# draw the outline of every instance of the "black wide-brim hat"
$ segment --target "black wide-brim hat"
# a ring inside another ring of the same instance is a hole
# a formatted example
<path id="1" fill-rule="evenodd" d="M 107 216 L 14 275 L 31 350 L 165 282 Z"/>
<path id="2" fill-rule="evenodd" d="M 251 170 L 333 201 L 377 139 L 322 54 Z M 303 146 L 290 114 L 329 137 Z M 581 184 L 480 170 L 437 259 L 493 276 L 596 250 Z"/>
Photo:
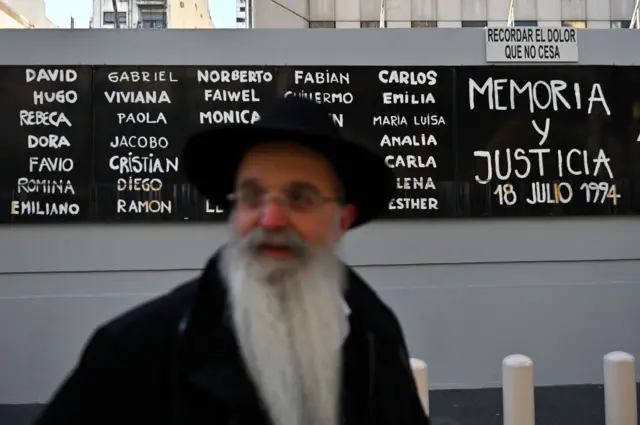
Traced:
<path id="1" fill-rule="evenodd" d="M 333 166 L 342 187 L 345 202 L 354 205 L 358 214 L 351 228 L 355 228 L 373 219 L 388 206 L 395 193 L 395 173 L 385 163 L 382 157 L 363 145 L 347 140 L 341 136 L 339 127 L 335 125 L 329 111 L 324 105 L 299 97 L 278 99 L 254 124 L 235 124 L 218 127 L 195 134 L 188 139 L 182 151 L 183 169 L 189 182 L 206 198 L 213 204 L 228 209 L 230 205 L 227 196 L 234 191 L 237 170 L 246 152 L 253 147 L 263 142 L 294 142 L 326 157 Z"/>

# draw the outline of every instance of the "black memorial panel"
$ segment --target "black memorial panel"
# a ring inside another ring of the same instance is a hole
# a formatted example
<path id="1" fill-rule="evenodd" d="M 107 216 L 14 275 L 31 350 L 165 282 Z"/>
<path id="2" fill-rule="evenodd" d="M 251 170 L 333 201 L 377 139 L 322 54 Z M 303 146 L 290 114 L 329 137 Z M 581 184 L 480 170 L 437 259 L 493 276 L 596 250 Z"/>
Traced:
<path id="1" fill-rule="evenodd" d="M 390 204 L 384 216 L 388 218 L 453 216 L 457 214 L 457 196 L 455 180 L 455 147 L 453 143 L 453 81 L 451 69 L 442 67 L 426 68 L 394 67 L 283 67 L 278 70 L 278 96 L 301 96 L 326 104 L 331 108 L 334 120 L 347 137 L 367 145 L 380 153 L 396 174 L 397 195 Z M 353 163 L 355 170 L 359 164 Z"/>
<path id="2" fill-rule="evenodd" d="M 187 117 L 189 81 L 184 67 L 143 66 L 139 67 L 117 66 L 97 66 L 94 73 L 94 130 L 96 205 L 98 220 L 142 220 L 147 221 L 188 219 L 193 208 L 190 187 L 184 183 L 180 160 L 180 151 L 188 132 Z"/>
<path id="3" fill-rule="evenodd" d="M 215 67 L 189 67 L 185 69 L 185 117 L 187 133 L 189 134 L 224 125 L 238 123 L 252 123 L 260 118 L 260 113 L 270 103 L 274 101 L 276 90 L 276 75 L 275 68 L 256 66 L 217 66 Z M 220 206 L 211 204 L 192 188 L 189 192 L 193 207 L 190 217 L 196 220 L 217 221 L 225 219 L 229 211 L 224 211 Z M 220 155 L 224 155 L 224 147 L 220 147 Z M 216 140 L 210 141 L 215 144 Z"/>
<path id="4" fill-rule="evenodd" d="M 345 135 L 378 151 L 397 174 L 397 195 L 384 215 L 388 218 L 640 214 L 640 88 L 640 70 L 636 67 L 527 66 L 510 67 L 365 67 L 163 66 L 31 67 L 0 67 L 0 92 L 4 142 L 0 171 L 0 222 L 40 221 L 187 220 L 222 220 L 228 215 L 216 205 L 210 205 L 185 180 L 179 158 L 188 134 L 224 124 L 254 122 L 277 96 L 304 96 L 328 105 Z"/>
<path id="5" fill-rule="evenodd" d="M 4 66 L 0 68 L 0 108 L 3 142 L 0 164 L 0 220 L 5 222 L 60 221 L 84 221 L 88 219 L 90 199 L 92 91 L 92 67 L 72 66 L 59 67 L 53 66 L 30 67 Z"/>
<path id="6" fill-rule="evenodd" d="M 516 67 L 456 67 L 456 85 L 457 145 L 460 183 L 465 206 L 464 216 L 524 216 L 638 213 L 638 162 L 631 159 L 638 154 L 635 141 L 638 137 L 638 93 L 631 90 L 633 75 L 639 74 L 631 68 L 601 67 L 520 66 Z"/>

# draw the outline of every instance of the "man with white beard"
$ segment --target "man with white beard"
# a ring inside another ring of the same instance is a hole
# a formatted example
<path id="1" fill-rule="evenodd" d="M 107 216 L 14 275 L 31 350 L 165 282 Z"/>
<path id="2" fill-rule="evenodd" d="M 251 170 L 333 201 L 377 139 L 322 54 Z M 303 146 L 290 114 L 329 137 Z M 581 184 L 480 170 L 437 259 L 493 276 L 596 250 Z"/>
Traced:
<path id="1" fill-rule="evenodd" d="M 129 424 L 182 425 L 429 425 L 413 378 L 402 330 L 394 314 L 359 276 L 339 259 L 340 242 L 347 231 L 374 219 L 394 195 L 395 176 L 378 155 L 342 138 L 324 106 L 298 98 L 281 99 L 257 124 L 233 125 L 205 131 L 190 138 L 183 151 L 183 166 L 189 181 L 211 204 L 229 207 L 231 240 L 217 251 L 198 278 L 105 324 L 91 338 L 77 366 L 36 421 L 37 425 L 124 425 Z"/>
<path id="2" fill-rule="evenodd" d="M 348 328 L 342 296 L 345 277 L 341 266 L 330 249 L 315 249 L 308 247 L 292 230 L 265 230 L 259 227 L 244 240 L 238 239 L 223 252 L 223 273 L 229 290 L 232 315 L 238 340 L 247 365 L 275 424 L 305 425 L 338 424 L 338 396 L 340 392 L 341 360 L 340 349 Z M 255 250 L 264 243 L 295 247 L 298 254 L 284 265 L 278 260 L 263 257 Z"/>

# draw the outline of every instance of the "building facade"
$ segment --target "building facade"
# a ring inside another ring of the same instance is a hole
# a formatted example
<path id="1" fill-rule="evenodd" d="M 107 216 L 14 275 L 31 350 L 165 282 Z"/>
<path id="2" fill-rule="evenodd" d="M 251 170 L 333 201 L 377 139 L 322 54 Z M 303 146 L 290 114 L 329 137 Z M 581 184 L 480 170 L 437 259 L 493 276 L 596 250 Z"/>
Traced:
<path id="1" fill-rule="evenodd" d="M 0 0 L 0 28 L 11 28 L 15 29 L 26 28 L 56 28 L 57 26 L 46 17 L 44 0 Z"/>
<path id="2" fill-rule="evenodd" d="M 250 13 L 253 0 L 236 0 L 236 23 L 237 28 L 252 28 L 252 14 Z"/>
<path id="3" fill-rule="evenodd" d="M 113 0 L 93 0 L 93 14 L 90 26 L 94 28 L 116 28 L 116 17 L 120 28 L 210 28 L 214 27 L 207 0 L 115 0 L 117 11 L 113 7 Z"/>
<path id="4" fill-rule="evenodd" d="M 238 0 L 238 26 L 258 28 L 379 28 L 382 4 L 385 3 L 386 28 L 464 27 L 505 26 L 509 14 L 510 0 L 284 0 L 280 1 L 268 0 Z M 628 28 L 634 8 L 635 0 L 517 0 L 515 8 L 515 25 L 524 26 L 572 26 L 580 28 Z M 247 25 L 248 16 L 253 16 L 252 25 Z"/>

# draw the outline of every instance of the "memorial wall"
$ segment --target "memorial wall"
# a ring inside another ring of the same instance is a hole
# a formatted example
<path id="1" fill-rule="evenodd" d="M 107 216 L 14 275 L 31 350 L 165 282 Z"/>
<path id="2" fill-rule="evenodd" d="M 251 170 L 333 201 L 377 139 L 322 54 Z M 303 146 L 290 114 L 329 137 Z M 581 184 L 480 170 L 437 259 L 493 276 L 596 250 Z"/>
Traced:
<path id="1" fill-rule="evenodd" d="M 334 67 L 287 67 L 115 66 L 38 67 L 0 66 L 0 80 L 3 150 L 0 167 L 0 222 L 212 221 L 225 219 L 226 212 L 204 200 L 184 180 L 179 150 L 189 134 L 217 125 L 253 122 L 277 96 L 304 96 L 329 105 L 345 135 L 380 152 L 397 174 L 397 194 L 387 207 L 386 219 L 407 218 L 640 214 L 640 89 L 640 71 L 633 67 L 586 66 Z"/>

